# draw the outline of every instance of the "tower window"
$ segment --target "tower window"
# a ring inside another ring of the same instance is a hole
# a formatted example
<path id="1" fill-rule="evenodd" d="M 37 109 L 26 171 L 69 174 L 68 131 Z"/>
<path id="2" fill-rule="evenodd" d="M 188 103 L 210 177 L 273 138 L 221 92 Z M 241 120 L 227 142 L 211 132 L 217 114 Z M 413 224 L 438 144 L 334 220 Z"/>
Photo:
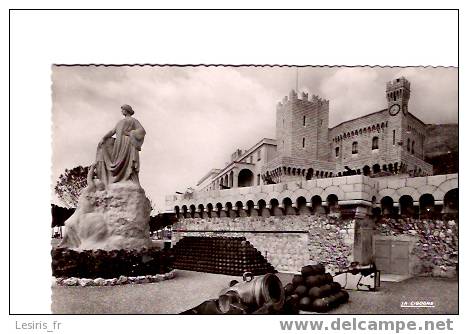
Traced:
<path id="1" fill-rule="evenodd" d="M 335 154 L 337 158 L 339 155 L 339 147 L 336 147 L 335 150 Z"/>
<path id="2" fill-rule="evenodd" d="M 320 127 L 323 125 L 323 120 L 321 120 L 319 121 Z"/>
<path id="3" fill-rule="evenodd" d="M 396 135 L 396 133 L 394 129 L 393 131 L 393 145 L 395 145 Z"/>
<path id="4" fill-rule="evenodd" d="M 378 137 L 373 137 L 372 142 L 372 150 L 374 150 L 379 148 L 378 145 L 378 141 L 379 141 Z"/>
<path id="5" fill-rule="evenodd" d="M 303 126 L 306 126 L 306 116 L 303 116 Z"/>
<path id="6" fill-rule="evenodd" d="M 410 140 L 408 137 L 407 142 L 407 151 L 410 152 Z"/>
<path id="7" fill-rule="evenodd" d="M 414 154 L 414 151 L 415 141 L 412 141 L 411 153 Z"/>
<path id="8" fill-rule="evenodd" d="M 352 143 L 352 154 L 357 154 L 358 152 L 358 141 L 357 143 L 356 141 Z"/>
<path id="9" fill-rule="evenodd" d="M 305 148 L 305 139 L 303 136 L 302 141 L 302 147 Z"/>

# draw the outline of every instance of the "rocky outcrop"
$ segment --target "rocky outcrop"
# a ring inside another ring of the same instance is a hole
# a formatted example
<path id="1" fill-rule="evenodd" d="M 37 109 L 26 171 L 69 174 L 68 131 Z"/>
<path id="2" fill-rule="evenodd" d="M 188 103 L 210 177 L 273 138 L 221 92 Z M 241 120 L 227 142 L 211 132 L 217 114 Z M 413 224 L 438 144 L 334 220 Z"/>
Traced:
<path id="1" fill-rule="evenodd" d="M 133 182 L 129 181 L 110 184 L 104 187 L 101 183 L 100 187 L 93 184 L 84 189 L 80 197 L 77 210 L 65 223 L 64 238 L 60 246 L 77 250 L 100 249 L 104 250 L 125 249 L 139 249 L 152 246 L 149 236 L 149 224 L 151 205 L 140 185 Z"/>

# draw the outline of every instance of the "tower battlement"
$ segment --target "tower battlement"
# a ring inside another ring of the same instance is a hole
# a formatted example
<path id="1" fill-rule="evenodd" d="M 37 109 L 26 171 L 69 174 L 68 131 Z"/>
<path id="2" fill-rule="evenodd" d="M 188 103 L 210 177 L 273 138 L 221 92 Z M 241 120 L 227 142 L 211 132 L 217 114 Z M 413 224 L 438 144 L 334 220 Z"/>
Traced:
<path id="1" fill-rule="evenodd" d="M 301 92 L 300 97 L 298 95 L 295 90 L 291 90 L 288 96 L 284 96 L 282 100 L 277 103 L 277 108 L 280 108 L 293 101 L 299 100 L 311 103 L 312 104 L 317 104 L 321 106 L 323 105 L 327 105 L 329 104 L 329 100 L 324 99 L 315 94 L 309 97 L 309 94 L 305 92 Z"/>
<path id="2" fill-rule="evenodd" d="M 386 83 L 386 89 L 387 91 L 391 91 L 400 88 L 405 88 L 409 90 L 410 88 L 410 83 L 406 78 L 402 76 L 403 77 L 397 78 Z"/>

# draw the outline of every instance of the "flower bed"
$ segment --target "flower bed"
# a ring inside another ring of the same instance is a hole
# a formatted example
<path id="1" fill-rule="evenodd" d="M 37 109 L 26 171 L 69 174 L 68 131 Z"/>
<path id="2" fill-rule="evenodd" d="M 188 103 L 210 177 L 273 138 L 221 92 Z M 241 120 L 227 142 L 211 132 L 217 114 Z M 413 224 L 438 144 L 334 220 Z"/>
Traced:
<path id="1" fill-rule="evenodd" d="M 112 279 L 123 276 L 128 277 L 135 277 L 169 273 L 173 268 L 173 264 L 174 258 L 171 251 L 167 250 L 144 249 L 138 250 L 114 250 L 110 251 L 98 250 L 87 250 L 79 252 L 66 248 L 57 248 L 52 250 L 52 276 L 60 278 L 78 278 L 95 279 L 99 278 L 104 279 Z"/>
<path id="2" fill-rule="evenodd" d="M 86 278 L 81 278 L 73 277 L 67 278 L 63 277 L 57 278 L 54 277 L 52 283 L 53 286 L 59 285 L 60 286 L 110 286 L 131 284 L 154 283 L 175 278 L 176 275 L 175 270 L 170 271 L 170 272 L 163 274 L 150 275 L 133 277 L 132 276 L 128 277 L 122 275 L 117 278 L 105 279 L 99 277 L 94 279 Z"/>

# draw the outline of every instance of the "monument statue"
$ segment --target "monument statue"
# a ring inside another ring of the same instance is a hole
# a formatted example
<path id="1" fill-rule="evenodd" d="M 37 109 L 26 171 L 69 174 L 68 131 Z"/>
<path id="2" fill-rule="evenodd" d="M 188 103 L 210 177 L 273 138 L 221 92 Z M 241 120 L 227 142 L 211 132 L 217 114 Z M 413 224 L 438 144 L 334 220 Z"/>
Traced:
<path id="1" fill-rule="evenodd" d="M 138 176 L 139 170 L 139 152 L 142 146 L 146 132 L 138 120 L 132 117 L 134 112 L 131 106 L 125 104 L 121 108 L 124 119 L 120 120 L 114 128 L 104 135 L 98 146 L 96 157 L 96 168 L 97 176 L 105 185 L 118 182 L 129 180 L 139 184 Z M 115 135 L 115 138 L 111 137 Z"/>
<path id="2" fill-rule="evenodd" d="M 77 250 L 92 249 L 112 250 L 117 249 L 135 249 L 151 246 L 149 235 L 149 223 L 151 208 L 150 202 L 139 182 L 139 174 L 140 164 L 139 155 L 146 133 L 140 122 L 131 116 L 135 113 L 130 105 L 123 105 L 120 110 L 124 116 L 113 129 L 106 133 L 98 144 L 95 163 L 90 166 L 87 178 L 87 186 L 82 192 L 78 201 L 78 206 L 73 214 L 65 223 L 64 237 L 60 246 Z"/>

